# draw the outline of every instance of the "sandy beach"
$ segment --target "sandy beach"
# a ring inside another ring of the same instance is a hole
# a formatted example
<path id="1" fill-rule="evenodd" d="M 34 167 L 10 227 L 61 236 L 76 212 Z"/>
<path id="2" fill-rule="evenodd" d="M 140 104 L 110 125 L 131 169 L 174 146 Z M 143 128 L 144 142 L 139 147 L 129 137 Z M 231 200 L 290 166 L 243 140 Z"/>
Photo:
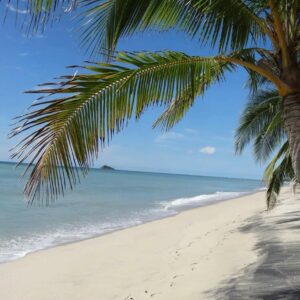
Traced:
<path id="1" fill-rule="evenodd" d="M 0 300 L 300 300 L 300 0 L 237 1 L 143 0 L 0 0 L 3 18 L 0 34 L 2 38 L 0 90 L 2 105 L 0 126 Z"/>
<path id="2" fill-rule="evenodd" d="M 241 299 L 240 295 L 244 295 L 243 299 L 247 299 L 249 293 L 264 293 L 268 291 L 274 292 L 274 288 L 268 287 L 267 282 L 273 278 L 272 272 L 258 272 L 261 266 L 268 262 L 268 246 L 283 243 L 288 245 L 289 241 L 300 241 L 300 234 L 282 226 L 290 223 L 275 224 L 271 222 L 283 221 L 299 211 L 300 206 L 286 188 L 282 193 L 279 206 L 270 212 L 266 212 L 265 193 L 261 192 L 246 196 L 183 212 L 175 216 L 87 240 L 36 252 L 18 260 L 0 265 L 0 299 L 13 300 L 48 300 L 117 299 L 121 300 L 162 299 L 167 300 L 179 299 Z M 265 279 L 263 288 L 251 289 L 252 285 L 258 286 Z M 285 280 L 275 275 L 274 278 L 280 279 L 281 285 L 285 285 Z M 293 285 L 293 279 L 289 278 L 286 284 Z M 275 254 L 270 266 L 274 265 Z M 293 278 L 297 281 L 298 277 L 294 273 Z M 281 286 L 275 284 L 275 290 Z"/>

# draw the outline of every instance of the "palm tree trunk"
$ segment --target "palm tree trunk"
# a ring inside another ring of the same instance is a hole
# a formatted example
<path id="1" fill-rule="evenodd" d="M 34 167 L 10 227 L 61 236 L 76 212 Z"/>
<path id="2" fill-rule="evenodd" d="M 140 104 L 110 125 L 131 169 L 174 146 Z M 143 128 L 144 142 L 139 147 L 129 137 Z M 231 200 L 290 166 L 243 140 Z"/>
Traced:
<path id="1" fill-rule="evenodd" d="M 285 96 L 283 100 L 284 116 L 284 120 L 285 130 L 286 130 L 291 151 L 291 155 L 293 166 L 295 173 L 297 182 L 300 182 L 300 93 L 295 93 L 297 94 L 293 94 Z"/>

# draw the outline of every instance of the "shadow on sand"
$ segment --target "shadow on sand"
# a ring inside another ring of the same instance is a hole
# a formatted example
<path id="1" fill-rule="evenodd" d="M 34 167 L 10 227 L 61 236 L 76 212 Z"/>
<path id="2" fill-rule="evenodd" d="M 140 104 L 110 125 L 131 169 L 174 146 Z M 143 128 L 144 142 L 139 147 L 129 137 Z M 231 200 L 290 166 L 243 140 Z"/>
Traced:
<path id="1" fill-rule="evenodd" d="M 293 201 L 289 201 L 289 203 L 281 203 L 276 209 L 275 213 L 264 213 L 250 220 L 250 225 L 239 228 L 243 232 L 253 232 L 257 234 L 259 242 L 256 244 L 255 248 L 258 254 L 258 261 L 242 270 L 242 275 L 230 280 L 224 280 L 221 285 L 217 290 L 211 290 L 206 293 L 213 299 L 228 299 L 233 300 L 237 299 L 241 300 L 251 299 L 274 300 L 282 299 L 287 300 L 300 300 L 300 202 L 298 198 Z"/>

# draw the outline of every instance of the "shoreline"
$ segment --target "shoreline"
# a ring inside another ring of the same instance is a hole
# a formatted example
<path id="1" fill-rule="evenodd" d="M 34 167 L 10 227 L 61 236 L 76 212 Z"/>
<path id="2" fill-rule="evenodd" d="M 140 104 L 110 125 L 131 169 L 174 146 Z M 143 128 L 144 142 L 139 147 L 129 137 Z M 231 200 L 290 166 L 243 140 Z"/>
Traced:
<path id="1" fill-rule="evenodd" d="M 40 249 L 33 250 L 28 252 L 22 256 L 5 261 L 0 261 L 0 265 L 14 262 L 18 260 L 23 259 L 28 256 L 39 252 L 54 248 L 82 242 L 88 240 L 95 239 L 118 232 L 137 227 L 150 223 L 166 219 L 175 217 L 183 213 L 193 210 L 201 209 L 201 208 L 233 200 L 242 198 L 264 192 L 265 188 L 260 188 L 252 191 L 236 192 L 243 194 L 231 198 L 219 200 L 205 201 L 201 204 L 197 205 L 188 205 L 183 208 L 179 208 L 178 211 L 173 214 L 161 216 L 157 216 L 156 218 L 143 221 L 141 223 L 128 226 L 122 227 L 101 233 L 97 233 L 93 235 L 74 240 L 58 243 L 60 244 L 50 245 Z M 215 193 L 210 195 L 215 195 Z"/>
<path id="2" fill-rule="evenodd" d="M 254 250 L 257 239 L 256 234 L 240 232 L 239 227 L 251 224 L 250 219 L 266 210 L 263 191 L 233 199 L 216 202 L 212 204 L 185 210 L 175 215 L 141 224 L 95 237 L 49 248 L 30 253 L 20 259 L 0 264 L 0 298 L 7 299 L 28 299 L 32 300 L 45 299 L 62 299 L 66 300 L 87 299 L 133 299 L 197 299 L 209 299 L 208 291 L 220 286 L 221 282 L 227 278 L 235 278 L 243 273 L 244 268 L 258 261 L 258 253 Z M 244 205 L 249 201 L 252 205 Z"/>

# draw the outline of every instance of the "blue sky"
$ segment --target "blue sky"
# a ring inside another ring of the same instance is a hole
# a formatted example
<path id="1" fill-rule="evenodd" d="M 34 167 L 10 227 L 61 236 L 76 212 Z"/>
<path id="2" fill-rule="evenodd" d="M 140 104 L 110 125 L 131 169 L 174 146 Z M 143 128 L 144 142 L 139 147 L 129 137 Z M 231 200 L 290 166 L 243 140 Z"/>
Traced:
<path id="1" fill-rule="evenodd" d="M 161 112 L 161 109 L 150 109 L 139 122 L 132 121 L 128 128 L 113 139 L 111 145 L 100 154 L 96 166 L 107 164 L 120 169 L 219 176 L 253 178 L 261 178 L 263 166 L 257 165 L 252 156 L 251 149 L 247 149 L 242 156 L 235 156 L 234 151 L 234 131 L 238 123 L 239 116 L 247 100 L 248 91 L 245 87 L 246 74 L 242 69 L 233 74 L 228 74 L 226 81 L 211 88 L 203 98 L 199 98 L 194 106 L 180 123 L 169 132 L 164 134 L 158 129 L 154 130 L 150 127 Z M 1 76 L 0 85 L 1 108 L 0 113 L 0 160 L 9 160 L 9 150 L 18 140 L 8 140 L 7 135 L 11 127 L 12 119 L 16 116 L 22 114 L 35 99 L 35 95 L 24 95 L 23 91 L 34 88 L 37 84 L 50 80 L 59 75 L 71 73 L 64 66 L 80 64 L 89 57 L 84 55 L 84 49 L 79 47 L 79 37 L 74 29 L 73 22 L 67 18 L 47 29 L 45 33 L 29 38 L 24 35 L 19 28 L 14 26 L 13 18 L 14 12 L 9 11 L 9 21 L 0 27 L 1 44 L 0 53 Z M 177 32 L 162 33 L 152 33 L 140 34 L 122 40 L 119 45 L 118 50 L 172 50 L 183 51 L 189 54 L 211 55 L 210 48 L 200 47 L 197 41 L 192 41 L 186 36 Z"/>

